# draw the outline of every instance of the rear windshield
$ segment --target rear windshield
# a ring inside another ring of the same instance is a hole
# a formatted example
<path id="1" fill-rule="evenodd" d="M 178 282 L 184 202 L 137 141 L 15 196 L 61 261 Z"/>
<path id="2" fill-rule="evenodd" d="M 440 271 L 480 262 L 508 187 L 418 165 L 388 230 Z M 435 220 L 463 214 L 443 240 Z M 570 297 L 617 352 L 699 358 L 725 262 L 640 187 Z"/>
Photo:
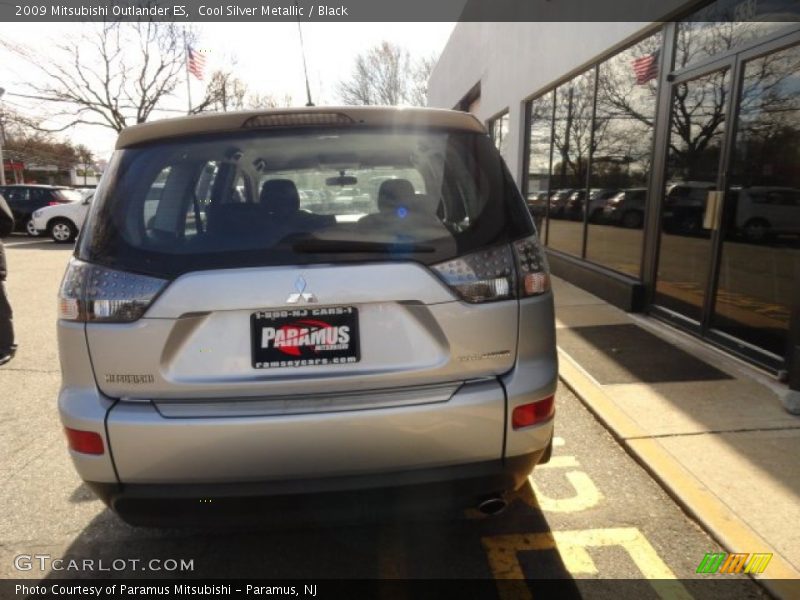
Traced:
<path id="1" fill-rule="evenodd" d="M 401 260 L 432 264 L 487 246 L 530 235 L 534 227 L 510 175 L 488 136 L 463 132 L 420 130 L 303 130 L 273 132 L 255 131 L 242 134 L 185 139 L 116 151 L 99 188 L 78 248 L 79 258 L 118 268 L 169 278 L 194 270 L 256 266 Z"/>

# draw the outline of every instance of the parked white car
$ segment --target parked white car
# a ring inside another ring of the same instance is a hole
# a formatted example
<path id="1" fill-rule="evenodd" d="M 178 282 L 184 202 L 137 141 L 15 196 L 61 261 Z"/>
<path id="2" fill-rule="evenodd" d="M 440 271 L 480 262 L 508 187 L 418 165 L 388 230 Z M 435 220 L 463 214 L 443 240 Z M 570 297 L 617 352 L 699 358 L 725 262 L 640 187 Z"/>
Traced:
<path id="1" fill-rule="evenodd" d="M 82 201 L 45 207 L 34 211 L 32 215 L 34 227 L 39 235 L 47 233 L 56 243 L 68 243 L 75 240 L 85 220 L 92 199 L 94 195 L 94 190 L 90 190 Z"/>

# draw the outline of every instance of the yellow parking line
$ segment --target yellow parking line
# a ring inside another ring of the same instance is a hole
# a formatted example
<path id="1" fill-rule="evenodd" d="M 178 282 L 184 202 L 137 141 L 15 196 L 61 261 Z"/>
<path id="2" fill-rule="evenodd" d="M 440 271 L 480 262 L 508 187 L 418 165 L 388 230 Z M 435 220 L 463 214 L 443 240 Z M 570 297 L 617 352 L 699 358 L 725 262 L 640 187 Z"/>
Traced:
<path id="1" fill-rule="evenodd" d="M 797 590 L 796 582 L 800 577 L 800 572 L 762 537 L 739 519 L 733 518 L 730 508 L 698 479 L 681 465 L 679 461 L 656 440 L 647 437 L 647 433 L 616 405 L 605 393 L 600 385 L 565 352 L 559 348 L 559 377 L 581 399 L 584 404 L 621 442 L 654 477 L 661 482 L 674 498 L 696 519 L 717 537 L 725 549 L 731 552 L 756 549 L 760 552 L 772 553 L 774 556 L 766 573 L 756 577 L 776 596 L 786 598 L 795 598 Z"/>
<path id="2" fill-rule="evenodd" d="M 588 551 L 589 548 L 612 547 L 623 547 L 644 577 L 651 581 L 651 585 L 659 597 L 672 600 L 688 600 L 692 597 L 661 558 L 645 536 L 636 528 L 608 528 L 598 529 L 490 536 L 482 538 L 494 579 L 526 579 L 517 557 L 519 552 L 551 550 L 557 551 L 567 571 L 572 575 L 598 575 L 598 570 Z M 517 599 L 526 594 L 518 588 L 513 588 Z M 498 590 L 502 596 L 507 588 L 498 584 Z M 525 598 L 531 598 L 530 590 Z"/>
<path id="3" fill-rule="evenodd" d="M 563 456 L 553 456 L 548 463 L 536 465 L 536 470 L 544 470 L 568 468 L 573 468 L 580 467 L 576 457 L 569 455 L 565 455 Z"/>
<path id="4" fill-rule="evenodd" d="M 534 493 L 536 505 L 543 511 L 548 512 L 568 513 L 586 510 L 595 506 L 602 501 L 603 496 L 588 475 L 581 471 L 568 471 L 564 475 L 575 491 L 574 495 L 567 498 L 552 498 L 544 493 L 531 476 L 529 480 Z"/>

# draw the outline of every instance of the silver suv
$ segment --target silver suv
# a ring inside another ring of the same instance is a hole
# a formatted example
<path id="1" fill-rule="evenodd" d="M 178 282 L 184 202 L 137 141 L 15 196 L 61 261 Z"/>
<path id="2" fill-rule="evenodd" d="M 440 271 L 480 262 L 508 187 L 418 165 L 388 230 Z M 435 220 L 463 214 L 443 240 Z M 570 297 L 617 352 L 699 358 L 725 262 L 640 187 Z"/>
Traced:
<path id="1" fill-rule="evenodd" d="M 546 262 L 525 203 L 482 125 L 470 114 L 442 110 L 347 107 L 204 115 L 139 125 L 122 131 L 60 289 L 58 332 L 62 374 L 59 407 L 74 465 L 87 484 L 128 522 L 221 511 L 251 499 L 373 489 L 392 495 L 437 488 L 464 503 L 483 503 L 487 512 L 502 506 L 501 495 L 522 485 L 534 466 L 550 456 L 557 371 L 553 304 Z"/>

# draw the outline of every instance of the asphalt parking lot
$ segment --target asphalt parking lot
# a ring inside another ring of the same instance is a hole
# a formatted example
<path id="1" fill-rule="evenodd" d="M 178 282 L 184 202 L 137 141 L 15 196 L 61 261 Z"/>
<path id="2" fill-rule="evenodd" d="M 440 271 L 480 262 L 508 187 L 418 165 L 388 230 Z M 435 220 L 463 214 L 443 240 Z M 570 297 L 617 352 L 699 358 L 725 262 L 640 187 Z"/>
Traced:
<path id="1" fill-rule="evenodd" d="M 4 509 L 0 525 L 0 578 L 183 576 L 197 578 L 351 578 L 564 579 L 588 597 L 620 596 L 596 580 L 651 579 L 628 583 L 632 597 L 768 598 L 760 586 L 743 576 L 696 575 L 695 571 L 706 553 L 720 551 L 719 545 L 707 536 L 618 444 L 569 391 L 561 387 L 557 397 L 557 442 L 551 463 L 537 470 L 501 516 L 487 518 L 476 512 L 330 523 L 310 521 L 272 528 L 155 530 L 129 527 L 108 511 L 78 479 L 68 458 L 56 410 L 59 376 L 54 323 L 58 284 L 71 250 L 67 247 L 14 235 L 6 240 L 10 275 L 8 280 L 20 348 L 15 361 L 0 369 L 0 500 Z M 19 555 L 40 555 L 78 561 L 128 559 L 124 569 L 105 572 L 42 569 L 35 561 L 29 570 L 19 570 Z M 152 559 L 192 560 L 193 570 L 164 573 L 142 565 Z M 535 597 L 533 589 L 527 589 L 514 597 Z"/>

